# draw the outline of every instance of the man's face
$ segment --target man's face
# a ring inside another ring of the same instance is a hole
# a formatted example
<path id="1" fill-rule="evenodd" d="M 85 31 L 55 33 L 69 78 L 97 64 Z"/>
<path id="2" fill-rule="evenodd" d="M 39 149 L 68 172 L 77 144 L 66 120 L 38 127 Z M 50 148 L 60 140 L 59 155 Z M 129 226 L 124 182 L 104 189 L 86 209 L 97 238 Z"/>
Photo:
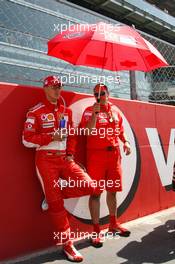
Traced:
<path id="1" fill-rule="evenodd" d="M 106 104 L 108 100 L 108 93 L 104 87 L 97 87 L 99 88 L 95 88 L 94 93 L 94 95 L 96 100 L 96 102 L 99 96 L 99 90 L 100 92 L 100 103 L 102 104 Z"/>
<path id="2" fill-rule="evenodd" d="M 50 86 L 44 87 L 44 90 L 47 97 L 54 101 L 55 100 L 56 100 L 60 97 L 61 89 L 62 91 L 62 86 L 56 85 L 52 86 Z"/>

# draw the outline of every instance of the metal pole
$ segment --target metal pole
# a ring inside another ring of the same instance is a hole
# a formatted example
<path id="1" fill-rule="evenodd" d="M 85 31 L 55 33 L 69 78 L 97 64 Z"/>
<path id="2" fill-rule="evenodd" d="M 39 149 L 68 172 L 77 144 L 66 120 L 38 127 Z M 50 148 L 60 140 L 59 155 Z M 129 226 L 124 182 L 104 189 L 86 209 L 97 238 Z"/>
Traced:
<path id="1" fill-rule="evenodd" d="M 129 71 L 130 79 L 130 96 L 131 100 L 136 100 L 138 99 L 136 85 L 136 78 L 135 71 Z"/>

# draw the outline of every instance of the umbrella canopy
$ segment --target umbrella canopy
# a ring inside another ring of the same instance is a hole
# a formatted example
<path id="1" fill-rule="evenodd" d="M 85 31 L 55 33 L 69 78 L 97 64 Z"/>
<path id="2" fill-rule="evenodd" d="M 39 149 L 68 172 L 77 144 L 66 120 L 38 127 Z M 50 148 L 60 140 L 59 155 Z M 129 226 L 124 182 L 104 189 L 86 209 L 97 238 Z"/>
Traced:
<path id="1" fill-rule="evenodd" d="M 97 24 L 81 24 L 73 25 L 67 30 L 56 36 L 48 42 L 48 55 L 62 59 L 75 65 L 81 65 L 105 69 L 113 71 L 128 70 L 150 71 L 168 65 L 166 61 L 157 49 L 152 44 L 142 37 L 139 33 L 129 26 L 107 24 L 101 22 Z"/>

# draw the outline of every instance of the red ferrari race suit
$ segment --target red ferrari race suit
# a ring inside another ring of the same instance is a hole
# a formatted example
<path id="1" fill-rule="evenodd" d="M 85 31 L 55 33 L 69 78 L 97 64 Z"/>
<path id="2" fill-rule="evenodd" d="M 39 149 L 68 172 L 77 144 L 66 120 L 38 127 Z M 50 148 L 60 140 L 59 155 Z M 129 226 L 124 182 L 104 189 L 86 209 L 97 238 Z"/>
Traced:
<path id="1" fill-rule="evenodd" d="M 60 233 L 69 234 L 69 223 L 64 205 L 63 199 L 66 198 L 79 197 L 85 195 L 93 194 L 95 189 L 92 181 L 88 174 L 73 161 L 74 160 L 68 161 L 65 157 L 69 154 L 74 154 L 75 144 L 75 136 L 68 135 L 68 137 L 61 141 L 53 141 L 52 136 L 54 132 L 59 129 L 60 120 L 64 120 L 65 124 L 65 128 L 73 128 L 72 123 L 72 113 L 70 109 L 66 108 L 58 102 L 57 106 L 51 103 L 47 100 L 45 100 L 28 111 L 23 134 L 23 144 L 27 147 L 36 148 L 36 170 L 44 191 L 52 219 L 55 225 L 55 232 Z M 64 186 L 58 184 L 60 178 L 63 179 Z M 65 241 L 68 236 L 65 235 Z M 69 184 L 65 187 L 68 182 Z"/>
<path id="2" fill-rule="evenodd" d="M 124 142 L 126 141 L 124 135 L 123 120 L 121 115 L 114 105 L 110 103 L 106 105 L 100 105 L 100 111 L 97 116 L 97 120 L 95 128 L 91 130 L 91 134 L 87 136 L 87 171 L 91 178 L 95 180 L 98 186 L 98 192 L 102 192 L 104 188 L 108 191 L 113 192 L 122 191 L 122 179 L 121 160 L 121 156 L 119 146 L 119 139 Z M 92 116 L 93 110 L 92 106 L 85 109 L 81 120 L 80 127 L 85 128 L 87 124 L 90 120 Z"/>

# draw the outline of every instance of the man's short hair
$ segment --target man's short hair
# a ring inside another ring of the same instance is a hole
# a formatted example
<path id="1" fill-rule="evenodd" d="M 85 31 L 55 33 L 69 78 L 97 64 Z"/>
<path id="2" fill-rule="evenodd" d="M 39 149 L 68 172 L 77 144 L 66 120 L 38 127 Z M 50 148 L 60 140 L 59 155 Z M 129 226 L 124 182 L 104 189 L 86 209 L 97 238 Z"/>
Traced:
<path id="1" fill-rule="evenodd" d="M 95 91 L 96 89 L 100 87 L 102 91 L 103 90 L 107 91 L 108 95 L 109 93 L 108 88 L 105 84 L 101 83 L 97 83 L 99 84 L 96 84 L 93 90 Z"/>

